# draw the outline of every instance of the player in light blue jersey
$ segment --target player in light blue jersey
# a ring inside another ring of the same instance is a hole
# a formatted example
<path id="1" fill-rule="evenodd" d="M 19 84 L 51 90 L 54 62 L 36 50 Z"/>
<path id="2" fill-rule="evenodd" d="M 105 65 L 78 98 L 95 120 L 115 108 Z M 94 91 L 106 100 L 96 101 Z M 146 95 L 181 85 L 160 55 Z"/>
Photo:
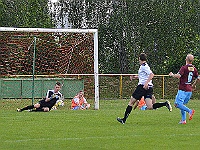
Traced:
<path id="1" fill-rule="evenodd" d="M 147 110 L 151 110 L 159 108 L 165 106 L 169 109 L 170 113 L 172 110 L 172 108 L 169 102 L 169 101 L 157 103 L 152 104 L 153 86 L 152 80 L 154 76 L 154 75 L 147 63 L 147 57 L 145 53 L 141 53 L 139 57 L 140 68 L 139 68 L 138 72 L 138 76 L 130 76 L 130 80 L 132 80 L 134 78 L 138 78 L 139 80 L 138 85 L 134 92 L 133 93 L 126 109 L 123 118 L 117 118 L 117 121 L 123 124 L 125 123 L 128 117 L 132 110 L 132 108 L 136 101 L 141 100 L 141 99 L 144 95 L 145 102 L 147 106 Z"/>

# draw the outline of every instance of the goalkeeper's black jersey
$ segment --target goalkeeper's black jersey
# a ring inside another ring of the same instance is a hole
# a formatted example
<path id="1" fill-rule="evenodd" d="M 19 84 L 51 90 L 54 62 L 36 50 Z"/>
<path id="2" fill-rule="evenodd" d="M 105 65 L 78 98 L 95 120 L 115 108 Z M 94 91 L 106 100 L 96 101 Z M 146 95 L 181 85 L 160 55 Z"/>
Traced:
<path id="1" fill-rule="evenodd" d="M 54 93 L 54 90 L 48 90 L 46 96 L 46 98 L 50 98 L 53 94 L 59 95 L 57 96 L 62 97 L 62 95 L 59 91 L 56 93 Z"/>

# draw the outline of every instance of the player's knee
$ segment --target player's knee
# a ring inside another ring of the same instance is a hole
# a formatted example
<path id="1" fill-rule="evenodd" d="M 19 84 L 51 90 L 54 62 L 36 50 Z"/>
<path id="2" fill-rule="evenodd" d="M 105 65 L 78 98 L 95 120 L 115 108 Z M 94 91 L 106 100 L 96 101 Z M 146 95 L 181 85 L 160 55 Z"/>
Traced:
<path id="1" fill-rule="evenodd" d="M 44 112 L 49 112 L 49 108 L 44 108 Z"/>
<path id="2" fill-rule="evenodd" d="M 153 108 L 153 106 L 152 101 L 150 97 L 146 97 L 145 99 L 146 105 L 148 110 L 152 110 Z"/>
<path id="3" fill-rule="evenodd" d="M 179 108 L 184 104 L 180 103 L 176 103 L 173 105 L 177 108 Z"/>
<path id="4" fill-rule="evenodd" d="M 130 100 L 128 104 L 129 106 L 133 106 L 133 104 L 137 101 Z"/>
<path id="5" fill-rule="evenodd" d="M 133 106 L 137 100 L 131 96 L 131 98 L 128 104 L 129 106 Z"/>
<path id="6" fill-rule="evenodd" d="M 153 110 L 153 107 L 146 107 L 146 110 Z"/>
<path id="7" fill-rule="evenodd" d="M 39 108 L 40 106 L 40 104 L 35 104 L 34 106 L 35 108 Z"/>
<path id="8" fill-rule="evenodd" d="M 147 108 L 145 109 L 150 110 L 152 110 L 153 109 L 153 105 L 151 104 L 146 104 Z"/>

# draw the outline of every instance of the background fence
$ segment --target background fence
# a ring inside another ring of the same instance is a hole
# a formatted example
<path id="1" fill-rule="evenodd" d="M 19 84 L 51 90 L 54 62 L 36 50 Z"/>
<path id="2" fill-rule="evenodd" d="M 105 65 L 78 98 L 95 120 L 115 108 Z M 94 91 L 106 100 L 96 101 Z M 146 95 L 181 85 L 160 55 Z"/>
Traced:
<path id="1" fill-rule="evenodd" d="M 67 75 L 67 74 L 60 77 L 51 77 L 39 78 L 38 79 L 36 75 L 35 82 L 36 98 L 39 98 L 45 96 L 46 92 L 49 88 L 53 88 L 56 81 L 59 81 L 64 84 L 62 92 L 66 98 L 72 98 L 79 90 L 84 89 L 85 93 L 85 97 L 89 99 L 94 99 L 94 75 Z M 134 80 L 130 81 L 129 76 L 130 75 L 102 74 L 99 77 L 99 92 L 100 100 L 117 99 L 129 99 L 132 93 L 137 86 L 138 80 Z M 30 78 L 1 78 L 0 86 L 1 98 L 12 98 L 10 97 L 19 98 L 27 98 L 31 96 L 31 90 L 32 82 Z M 154 86 L 154 94 L 157 99 L 174 99 L 178 89 L 178 79 L 172 78 L 167 75 L 155 75 L 153 80 Z M 197 89 L 193 93 L 192 98 L 199 99 L 200 97 L 200 86 L 197 86 Z"/>
<path id="2" fill-rule="evenodd" d="M 99 79 L 100 95 L 100 99 L 106 99 L 121 98 L 123 99 L 130 98 L 130 97 L 132 93 L 135 89 L 138 83 L 138 80 L 134 80 L 130 81 L 129 76 L 130 75 L 101 75 L 103 76 L 100 75 Z M 154 91 L 154 95 L 155 95 L 157 99 L 174 99 L 178 89 L 178 84 L 179 80 L 175 78 L 172 78 L 167 75 L 155 75 L 154 79 L 153 77 Z M 193 93 L 193 94 L 192 98 L 199 99 L 200 97 L 200 86 L 197 86 L 197 88 Z"/>
<path id="3" fill-rule="evenodd" d="M 79 90 L 84 89 L 84 84 L 83 80 L 79 80 L 75 78 L 36 78 L 34 81 L 34 98 L 41 98 L 45 97 L 45 93 L 46 93 L 48 89 L 54 89 L 54 86 L 56 82 L 59 82 L 63 84 L 63 88 L 61 90 L 62 93 L 65 93 L 65 98 L 71 98 L 75 96 Z M 23 98 L 28 98 L 26 99 L 32 98 L 32 79 L 28 78 L 1 78 L 0 81 L 0 97 L 5 98 L 16 98 L 14 99 Z"/>

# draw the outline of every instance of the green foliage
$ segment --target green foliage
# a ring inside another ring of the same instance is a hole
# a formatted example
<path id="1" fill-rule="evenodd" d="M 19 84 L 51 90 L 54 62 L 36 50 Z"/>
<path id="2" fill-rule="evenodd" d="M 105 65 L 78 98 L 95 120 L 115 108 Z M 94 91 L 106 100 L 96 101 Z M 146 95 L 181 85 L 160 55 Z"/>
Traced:
<path id="1" fill-rule="evenodd" d="M 196 113 L 191 121 L 187 121 L 187 125 L 182 125 L 178 124 L 180 117 L 180 111 L 173 107 L 173 111 L 169 112 L 165 107 L 152 111 L 142 111 L 137 109 L 132 111 L 125 125 L 122 125 L 116 121 L 116 117 L 122 116 L 128 103 L 128 100 L 106 100 L 100 102 L 100 110 L 73 111 L 69 109 L 69 102 L 65 101 L 66 105 L 62 108 L 47 113 L 23 112 L 16 112 L 16 108 L 29 104 L 31 100 L 0 100 L 0 120 L 1 118 L 0 127 L 0 139 L 1 141 L 0 150 L 23 150 L 30 149 L 28 150 L 43 149 L 62 150 L 66 148 L 72 150 L 106 150 L 139 149 L 148 150 L 152 148 L 155 150 L 166 149 L 187 150 L 191 148 L 195 149 L 199 149 L 200 128 L 199 130 L 200 119 L 199 121 L 200 114 Z M 197 110 L 200 106 L 200 100 L 191 100 L 188 105 L 189 107 Z"/>
<path id="2" fill-rule="evenodd" d="M 53 27 L 53 26 L 50 15 L 49 16 L 48 4 L 48 0 L 30 0 L 26 1 L 22 0 L 10 0 L 12 1 L 5 0 L 1 0 L 0 3 L 1 7 L 0 12 L 0 26 L 5 27 L 21 27 L 44 28 L 48 28 Z"/>
<path id="3" fill-rule="evenodd" d="M 170 2 L 146 2 L 142 1 L 138 2 L 134 1 L 126 1 L 122 6 L 121 11 L 118 6 L 115 11 L 123 12 L 125 11 L 127 13 L 115 13 L 118 17 L 112 17 L 115 19 L 110 20 L 110 24 L 113 24 L 112 29 L 114 29 L 113 33 L 117 33 L 121 35 L 114 34 L 115 40 L 118 36 L 118 44 L 123 43 L 127 49 L 127 44 L 132 45 L 132 53 L 137 53 L 134 55 L 138 56 L 141 51 L 143 51 L 147 53 L 149 57 L 149 63 L 151 67 L 156 74 L 164 74 L 174 70 L 169 67 L 178 68 L 186 61 L 183 61 L 187 53 L 196 53 L 199 45 L 199 40 L 196 40 L 195 35 L 197 35 L 198 31 L 195 25 L 198 21 L 197 14 L 198 9 L 192 6 L 190 2 L 184 3 L 180 2 L 176 3 L 172 1 Z M 116 29 L 116 22 L 122 26 Z M 131 57 L 136 64 L 137 59 Z M 131 43 L 131 38 L 135 40 Z M 128 21 L 127 21 L 123 18 L 128 18 Z M 134 36 L 128 33 L 136 34 Z M 126 42 L 123 42 L 123 39 L 126 39 Z M 190 17 L 195 15 L 196 17 Z M 188 20 L 194 20 L 191 22 Z M 118 46 L 117 50 L 120 48 Z M 125 34 L 125 37 L 122 36 Z M 124 23 L 129 22 L 126 24 Z M 119 30 L 122 29 L 123 31 Z"/>
<path id="4" fill-rule="evenodd" d="M 200 31 L 199 16 L 200 0 L 187 0 L 185 1 L 181 0 L 177 1 L 173 0 L 167 1 L 159 1 L 155 0 L 151 1 L 139 0 L 109 0 L 101 1 L 93 0 L 95 1 L 88 0 L 82 1 L 78 0 L 74 0 L 69 3 L 59 0 L 59 6 L 66 5 L 62 11 L 61 16 L 67 13 L 69 14 L 68 19 L 73 28 L 99 28 L 99 55 L 100 73 L 137 73 L 138 55 L 142 52 L 147 52 L 149 59 L 149 63 L 155 74 L 167 74 L 171 71 L 176 71 L 181 65 L 185 63 L 184 60 L 186 54 L 191 53 L 195 55 L 198 61 L 200 59 L 199 55 Z"/>

